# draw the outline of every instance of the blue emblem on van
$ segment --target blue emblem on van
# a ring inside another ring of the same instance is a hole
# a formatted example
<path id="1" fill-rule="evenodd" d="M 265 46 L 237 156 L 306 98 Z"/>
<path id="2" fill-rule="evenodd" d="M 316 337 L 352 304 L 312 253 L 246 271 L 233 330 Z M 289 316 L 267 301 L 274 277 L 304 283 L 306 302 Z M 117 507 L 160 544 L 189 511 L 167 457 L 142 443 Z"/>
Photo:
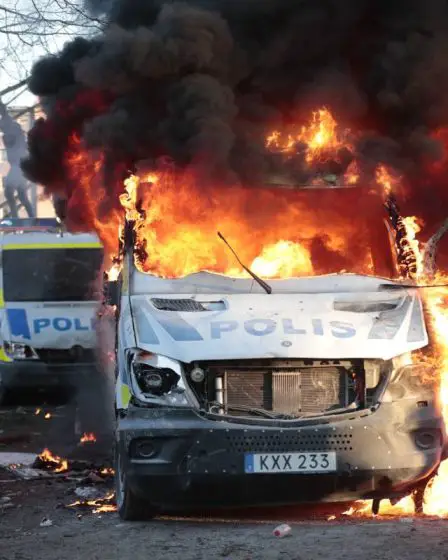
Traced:
<path id="1" fill-rule="evenodd" d="M 30 340 L 33 334 L 38 334 L 47 329 L 50 328 L 60 332 L 64 332 L 72 330 L 77 331 L 90 331 L 95 329 L 95 318 L 84 320 L 80 318 L 58 317 L 54 317 L 50 318 L 46 317 L 36 318 L 32 319 L 32 332 L 29 324 L 26 309 L 6 309 L 10 329 L 12 337 L 21 337 Z"/>
<path id="2" fill-rule="evenodd" d="M 27 319 L 26 310 L 24 309 L 7 309 L 7 314 L 11 335 L 14 336 L 22 337 L 29 340 L 31 339 L 31 335 L 30 330 Z"/>

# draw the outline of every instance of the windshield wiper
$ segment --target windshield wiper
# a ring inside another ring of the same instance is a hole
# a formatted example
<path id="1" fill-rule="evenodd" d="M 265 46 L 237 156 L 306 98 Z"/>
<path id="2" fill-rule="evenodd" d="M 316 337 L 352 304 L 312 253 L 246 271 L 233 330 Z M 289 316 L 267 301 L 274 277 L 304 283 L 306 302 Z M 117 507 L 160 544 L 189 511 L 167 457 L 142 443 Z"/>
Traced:
<path id="1" fill-rule="evenodd" d="M 217 234 L 220 239 L 226 244 L 233 254 L 240 265 L 246 272 L 250 274 L 253 279 L 265 290 L 267 294 L 272 294 L 272 288 L 265 282 L 247 267 L 243 264 L 236 253 L 221 233 L 218 230 Z"/>

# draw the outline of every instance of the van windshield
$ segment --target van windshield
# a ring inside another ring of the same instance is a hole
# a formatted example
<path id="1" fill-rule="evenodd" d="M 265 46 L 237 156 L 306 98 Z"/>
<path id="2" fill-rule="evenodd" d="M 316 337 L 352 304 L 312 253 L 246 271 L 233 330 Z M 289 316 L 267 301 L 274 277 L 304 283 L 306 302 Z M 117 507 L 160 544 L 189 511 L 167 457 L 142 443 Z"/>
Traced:
<path id="1" fill-rule="evenodd" d="M 17 302 L 38 301 L 50 302 L 65 301 L 82 301 L 98 299 L 97 288 L 95 284 L 102 264 L 103 252 L 101 248 L 53 248 L 49 249 L 22 249 L 4 250 L 2 256 L 4 300 Z"/>

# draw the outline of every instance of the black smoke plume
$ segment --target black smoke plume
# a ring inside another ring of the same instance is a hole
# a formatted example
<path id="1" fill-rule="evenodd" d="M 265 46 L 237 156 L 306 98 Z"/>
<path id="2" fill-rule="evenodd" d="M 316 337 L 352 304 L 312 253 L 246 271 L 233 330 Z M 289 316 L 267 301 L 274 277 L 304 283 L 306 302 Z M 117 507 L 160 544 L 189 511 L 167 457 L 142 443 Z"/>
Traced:
<path id="1" fill-rule="evenodd" d="M 30 91 L 41 97 L 48 112 L 46 121 L 38 121 L 29 136 L 29 157 L 22 166 L 30 179 L 45 185 L 49 193 L 65 194 L 69 199 L 76 187 L 67 173 L 65 158 L 69 139 L 75 131 L 89 150 L 102 150 L 110 167 L 120 163 L 120 173 L 112 171 L 105 185 L 111 194 L 121 184 L 122 174 L 141 159 L 152 160 L 168 155 L 179 166 L 195 166 L 209 178 L 231 183 L 257 184 L 276 170 L 277 161 L 268 154 L 264 146 L 265 135 L 274 128 L 308 118 L 310 110 L 326 104 L 341 123 L 361 132 L 354 138 L 356 155 L 368 171 L 380 162 L 392 165 L 406 177 L 410 186 L 409 206 L 427 207 L 426 216 L 433 222 L 445 217 L 443 207 L 448 198 L 442 186 L 441 171 L 434 183 L 427 179 L 435 162 L 443 161 L 444 145 L 433 133 L 448 126 L 448 3 L 444 0 L 238 0 L 190 0 L 186 3 L 157 0 L 84 0 L 92 15 L 105 17 L 104 32 L 91 40 L 75 39 L 57 55 L 40 60 L 34 66 L 30 82 Z M 116 197 L 110 196 L 111 205 L 116 204 Z"/>

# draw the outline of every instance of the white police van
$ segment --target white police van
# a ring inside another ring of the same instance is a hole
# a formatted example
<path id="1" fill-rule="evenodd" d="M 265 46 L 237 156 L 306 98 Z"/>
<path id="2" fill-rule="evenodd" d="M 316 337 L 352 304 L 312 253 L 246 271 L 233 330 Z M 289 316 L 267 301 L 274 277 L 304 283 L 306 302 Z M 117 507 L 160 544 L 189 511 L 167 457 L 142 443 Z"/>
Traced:
<path id="1" fill-rule="evenodd" d="M 3 220 L 0 225 L 0 399 L 5 400 L 8 393 L 15 389 L 38 387 L 71 386 L 95 361 L 95 348 L 96 344 L 95 319 L 100 293 L 100 275 L 103 253 L 101 244 L 96 236 L 89 234 L 71 234 L 64 232 L 59 222 L 54 219 Z"/>

